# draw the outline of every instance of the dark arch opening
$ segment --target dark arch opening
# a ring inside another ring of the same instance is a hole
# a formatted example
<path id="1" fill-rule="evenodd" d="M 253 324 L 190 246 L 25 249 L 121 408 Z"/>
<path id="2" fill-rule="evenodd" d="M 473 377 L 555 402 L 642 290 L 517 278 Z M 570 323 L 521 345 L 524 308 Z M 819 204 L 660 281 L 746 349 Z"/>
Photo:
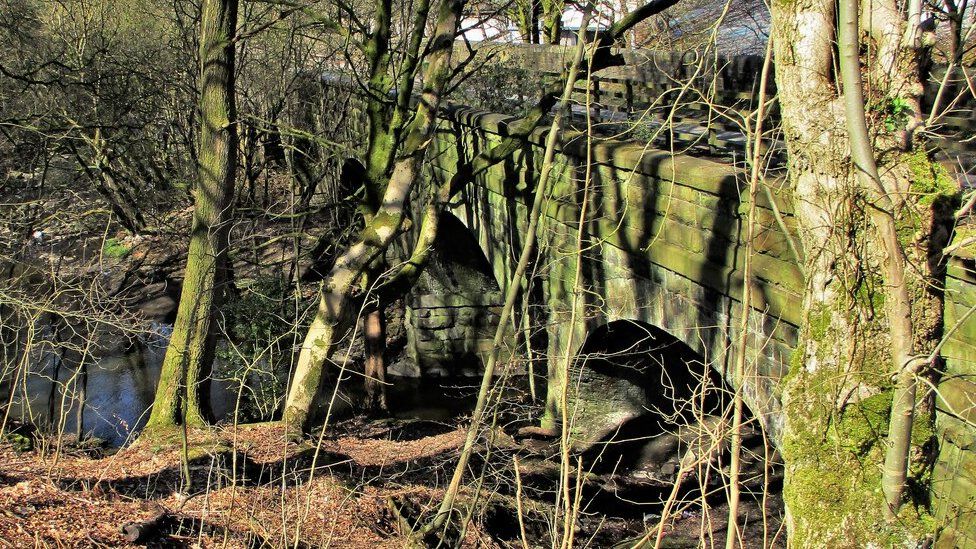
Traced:
<path id="1" fill-rule="evenodd" d="M 499 291 L 499 284 L 495 278 L 491 264 L 483 252 L 475 235 L 463 222 L 450 212 L 442 212 L 439 217 L 439 227 L 434 246 L 434 250 L 426 271 L 435 279 L 443 281 L 453 289 Z M 460 275 L 469 277 L 469 281 L 461 280 Z M 468 282 L 473 282 L 478 285 L 473 285 Z"/>
<path id="2" fill-rule="evenodd" d="M 595 472 L 626 471 L 641 467 L 647 458 L 647 447 L 657 440 L 675 436 L 684 427 L 721 412 L 726 388 L 723 381 L 705 362 L 704 358 L 671 334 L 653 325 L 633 320 L 622 320 L 609 323 L 592 330 L 582 345 L 574 363 L 570 381 L 575 384 L 576 399 L 570 403 L 571 412 L 576 411 L 574 432 L 583 443 L 585 461 L 593 467 Z"/>

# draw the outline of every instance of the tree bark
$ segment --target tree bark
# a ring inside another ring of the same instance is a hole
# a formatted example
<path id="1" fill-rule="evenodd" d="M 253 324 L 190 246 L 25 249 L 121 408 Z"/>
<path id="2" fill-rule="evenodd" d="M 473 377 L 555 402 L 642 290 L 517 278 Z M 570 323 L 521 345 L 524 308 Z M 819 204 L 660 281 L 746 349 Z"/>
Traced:
<path id="1" fill-rule="evenodd" d="M 371 412 L 384 412 L 388 410 L 387 403 L 385 351 L 386 347 L 386 323 L 384 303 L 378 298 L 376 305 L 368 311 L 363 320 L 365 344 L 365 374 L 366 409 Z"/>
<path id="2" fill-rule="evenodd" d="M 559 44 L 562 32 L 562 23 L 561 18 L 565 7 L 564 0 L 541 0 L 542 6 L 542 33 L 543 41 L 547 44 Z"/>
<path id="3" fill-rule="evenodd" d="M 905 479 L 894 471 L 906 471 L 915 388 L 903 377 L 891 388 L 890 374 L 905 371 L 918 335 L 913 326 L 905 250 L 898 239 L 897 210 L 908 198 L 909 179 L 901 150 L 912 141 L 913 120 L 907 120 L 904 128 L 886 131 L 878 120 L 869 128 L 860 75 L 870 80 L 871 102 L 885 104 L 895 98 L 917 102 L 917 63 L 904 49 L 904 18 L 888 0 L 881 0 L 859 7 L 856 1 L 842 0 L 837 14 L 833 0 L 793 2 L 782 0 L 772 3 L 772 32 L 776 61 L 776 78 L 788 155 L 789 174 L 807 281 L 803 302 L 805 321 L 783 385 L 784 430 L 780 444 L 786 465 L 787 527 L 791 544 L 798 546 L 860 546 L 912 539 L 910 522 L 884 523 Z M 863 419 L 869 401 L 890 411 L 892 445 Z M 838 37 L 844 96 L 834 71 L 834 40 Z M 871 47 L 863 49 L 857 21 L 861 20 Z M 876 162 L 879 148 L 886 151 L 881 177 Z M 911 225 L 912 231 L 926 231 L 928 226 Z"/>
<path id="4" fill-rule="evenodd" d="M 377 212 L 370 220 L 357 241 L 338 258 L 322 287 L 319 307 L 303 343 L 285 407 L 284 421 L 292 432 L 305 429 L 313 406 L 324 378 L 324 368 L 338 334 L 350 321 L 350 303 L 355 297 L 355 286 L 370 265 L 383 254 L 404 226 L 406 200 L 419 178 L 421 166 L 437 125 L 437 114 L 443 91 L 451 75 L 450 60 L 463 2 L 459 0 L 445 0 L 441 5 L 424 80 L 425 85 L 414 120 L 407 133 L 400 156 L 396 163 Z"/>
<path id="5" fill-rule="evenodd" d="M 236 157 L 238 146 L 235 93 L 235 45 L 233 39 L 236 33 L 238 0 L 205 0 L 202 7 L 200 48 L 201 70 L 199 109 L 201 116 L 198 155 L 198 182 L 193 190 L 194 208 L 186 269 L 177 316 L 164 359 L 147 431 L 169 428 L 181 422 L 192 425 L 203 425 L 209 417 L 209 381 L 214 353 L 216 330 L 216 313 L 229 278 L 227 248 L 237 164 Z"/>

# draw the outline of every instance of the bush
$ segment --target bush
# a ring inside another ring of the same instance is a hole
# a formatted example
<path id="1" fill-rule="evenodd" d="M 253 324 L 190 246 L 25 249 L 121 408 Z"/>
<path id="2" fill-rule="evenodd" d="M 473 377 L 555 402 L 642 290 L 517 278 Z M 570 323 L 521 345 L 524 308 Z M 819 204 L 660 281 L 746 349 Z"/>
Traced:
<path id="1" fill-rule="evenodd" d="M 291 310 L 290 291 L 284 279 L 278 277 L 264 276 L 257 279 L 242 289 L 240 293 L 228 300 L 224 307 L 224 332 L 230 341 L 218 348 L 215 372 L 219 378 L 238 384 L 243 384 L 242 400 L 239 404 L 239 420 L 245 422 L 270 420 L 275 413 L 284 397 L 287 381 L 287 364 L 290 358 L 291 334 L 294 324 L 290 319 Z"/>

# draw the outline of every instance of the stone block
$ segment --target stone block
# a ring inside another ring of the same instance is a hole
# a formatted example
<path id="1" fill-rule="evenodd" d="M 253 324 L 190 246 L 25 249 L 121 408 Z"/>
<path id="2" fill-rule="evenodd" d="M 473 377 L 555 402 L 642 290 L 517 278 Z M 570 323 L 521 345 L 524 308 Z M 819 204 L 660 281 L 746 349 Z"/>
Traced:
<path id="1" fill-rule="evenodd" d="M 943 381 L 938 385 L 936 405 L 938 410 L 954 415 L 967 422 L 976 423 L 976 382 L 957 377 L 952 377 Z"/>
<path id="2" fill-rule="evenodd" d="M 941 350 L 941 355 L 946 361 L 946 368 L 947 372 L 955 374 L 963 374 L 976 375 L 976 340 L 965 341 L 956 336 L 952 336 L 946 341 Z"/>
<path id="3" fill-rule="evenodd" d="M 961 450 L 976 452 L 976 430 L 969 424 L 945 413 L 937 413 L 935 422 L 936 424 L 936 430 L 942 440 L 942 444 L 955 446 Z"/>
<path id="4" fill-rule="evenodd" d="M 961 474 L 959 469 L 941 462 L 936 464 L 933 473 L 933 485 L 940 497 L 957 506 L 960 512 L 964 511 L 971 517 L 976 518 L 976 479 L 966 474 Z M 968 525 L 973 531 L 976 535 L 976 523 Z"/>
<path id="5" fill-rule="evenodd" d="M 934 549 L 976 549 L 976 537 L 971 537 L 953 526 L 946 526 L 939 534 L 934 545 Z M 962 519 L 976 521 L 976 517 L 971 516 L 969 517 L 961 517 L 952 522 L 958 522 Z"/>
<path id="6" fill-rule="evenodd" d="M 954 327 L 953 336 L 963 341 L 976 341 L 976 312 L 968 313 L 976 304 L 967 304 L 962 301 L 962 296 L 958 294 L 954 295 L 948 293 L 951 289 L 950 287 L 947 291 L 947 298 L 945 304 L 945 320 L 947 329 Z"/>

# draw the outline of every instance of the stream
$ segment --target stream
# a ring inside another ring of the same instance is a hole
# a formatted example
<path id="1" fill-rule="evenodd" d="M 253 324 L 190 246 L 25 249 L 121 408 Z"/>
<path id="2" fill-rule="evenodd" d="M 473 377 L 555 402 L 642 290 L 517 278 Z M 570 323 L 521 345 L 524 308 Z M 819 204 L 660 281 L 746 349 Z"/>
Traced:
<path id="1" fill-rule="evenodd" d="M 95 437 L 111 447 L 120 447 L 134 439 L 148 419 L 165 353 L 169 326 L 161 326 L 154 337 L 141 343 L 131 350 L 103 357 L 88 367 L 82 430 L 87 437 Z M 57 357 L 48 356 L 34 361 L 25 380 L 21 379 L 14 389 L 10 416 L 55 432 L 62 429 L 65 434 L 77 434 L 77 388 L 82 385 L 74 367 L 59 366 Z M 472 410 L 478 381 L 471 378 L 447 378 L 429 379 L 389 377 L 388 400 L 393 417 L 400 419 L 415 419 L 445 421 Z M 235 380 L 222 380 L 215 376 L 210 393 L 212 410 L 217 421 L 230 421 L 234 413 L 240 383 Z M 353 376 L 343 396 L 355 401 L 362 391 L 358 376 Z M 6 401 L 10 396 L 10 379 L 4 379 L 0 386 L 0 396 Z M 349 405 L 340 405 L 337 415 L 348 413 Z M 60 427 L 51 423 L 52 409 L 55 417 L 64 424 Z M 69 389 L 69 397 L 63 404 L 65 387 Z M 56 413 L 63 407 L 66 413 Z M 215 370 L 220 371 L 219 364 L 215 364 Z"/>

